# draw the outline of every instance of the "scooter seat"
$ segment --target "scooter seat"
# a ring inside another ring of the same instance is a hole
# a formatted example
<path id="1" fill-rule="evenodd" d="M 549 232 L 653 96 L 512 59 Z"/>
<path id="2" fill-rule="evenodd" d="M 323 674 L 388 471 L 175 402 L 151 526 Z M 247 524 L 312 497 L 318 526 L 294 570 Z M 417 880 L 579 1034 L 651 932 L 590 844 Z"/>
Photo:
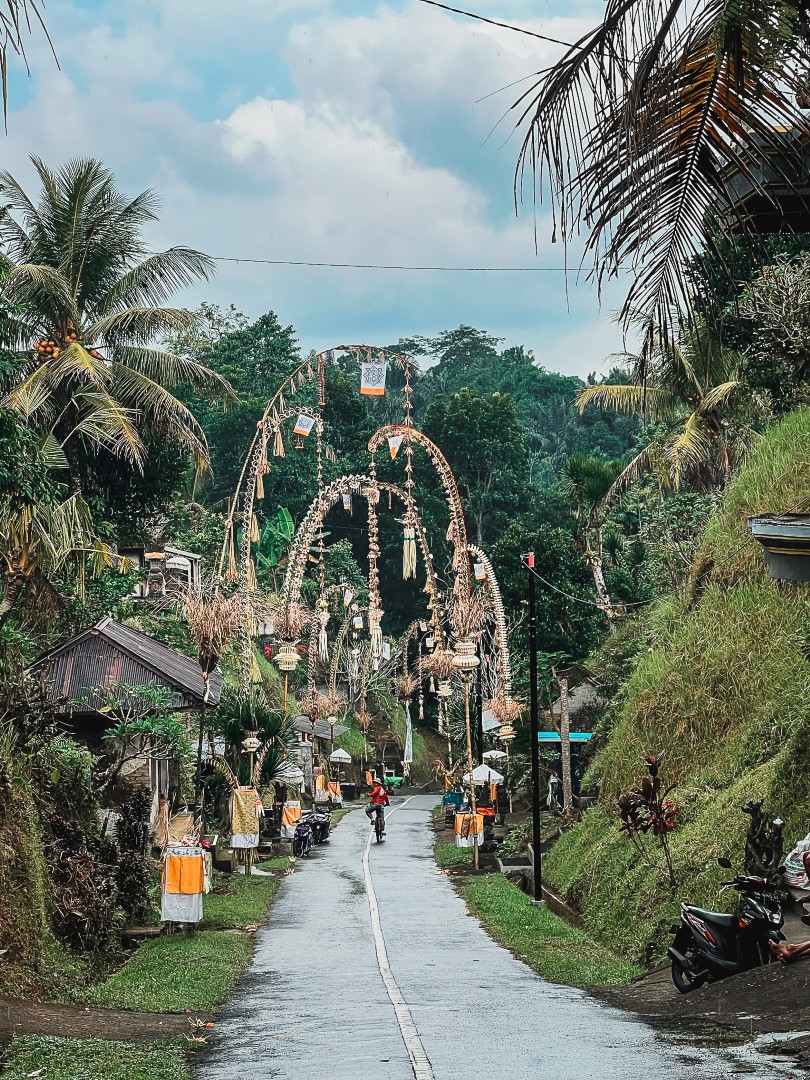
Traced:
<path id="1" fill-rule="evenodd" d="M 707 922 L 717 926 L 729 928 L 736 925 L 738 920 L 736 915 L 719 913 L 703 909 L 693 906 L 686 906 L 686 910 Z"/>

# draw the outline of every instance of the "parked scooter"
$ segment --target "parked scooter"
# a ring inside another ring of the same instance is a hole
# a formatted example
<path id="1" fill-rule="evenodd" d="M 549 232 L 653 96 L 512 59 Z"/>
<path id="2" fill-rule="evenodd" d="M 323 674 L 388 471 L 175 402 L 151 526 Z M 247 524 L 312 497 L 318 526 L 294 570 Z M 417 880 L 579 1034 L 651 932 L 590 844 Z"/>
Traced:
<path id="1" fill-rule="evenodd" d="M 312 843 L 312 829 L 308 820 L 302 817 L 297 823 L 292 842 L 292 855 L 297 858 L 307 856 L 310 854 Z"/>
<path id="2" fill-rule="evenodd" d="M 314 809 L 302 815 L 302 820 L 306 820 L 310 825 L 312 832 L 312 841 L 316 844 L 320 844 L 329 839 L 331 824 L 331 816 L 329 811 Z"/>
<path id="3" fill-rule="evenodd" d="M 777 893 L 779 883 L 776 877 L 767 878 L 735 875 L 732 881 L 722 883 L 722 892 L 732 887 L 744 897 L 740 914 L 722 914 L 685 904 L 681 905 L 681 924 L 673 928 L 675 939 L 667 952 L 672 962 L 672 979 L 679 992 L 686 993 L 696 989 L 708 981 L 715 981 L 736 973 L 767 964 L 774 960 L 769 943 L 785 940 L 781 930 L 784 921 Z M 721 857 L 717 862 L 726 869 L 733 868 L 730 860 Z"/>

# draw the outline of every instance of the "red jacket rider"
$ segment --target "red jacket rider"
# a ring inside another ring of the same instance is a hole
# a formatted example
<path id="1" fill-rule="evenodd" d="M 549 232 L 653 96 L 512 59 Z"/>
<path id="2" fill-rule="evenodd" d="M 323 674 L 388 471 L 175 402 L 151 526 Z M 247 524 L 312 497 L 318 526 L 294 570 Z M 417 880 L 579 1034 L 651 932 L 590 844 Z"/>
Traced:
<path id="1" fill-rule="evenodd" d="M 371 793 L 369 805 L 366 810 L 366 814 L 371 822 L 375 815 L 382 819 L 384 832 L 384 807 L 390 805 L 389 796 L 382 782 L 376 781 Z"/>
<path id="2" fill-rule="evenodd" d="M 386 806 L 390 805 L 390 800 L 387 791 L 382 783 L 378 781 L 375 784 L 371 793 L 370 800 L 372 805 Z"/>

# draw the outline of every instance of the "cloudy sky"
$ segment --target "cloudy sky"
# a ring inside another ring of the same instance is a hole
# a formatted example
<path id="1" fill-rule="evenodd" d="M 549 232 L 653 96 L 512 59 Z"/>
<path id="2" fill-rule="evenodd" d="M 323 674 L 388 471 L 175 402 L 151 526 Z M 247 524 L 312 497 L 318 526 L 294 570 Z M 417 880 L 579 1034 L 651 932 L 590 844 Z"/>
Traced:
<path id="1" fill-rule="evenodd" d="M 419 265 L 561 267 L 565 257 L 542 206 L 535 215 L 530 201 L 515 217 L 512 183 L 519 142 L 511 107 L 525 80 L 560 52 L 554 45 L 444 12 L 414 0 L 112 0 L 48 0 L 45 15 L 62 67 L 57 71 L 41 38 L 30 46 L 31 76 L 11 65 L 9 133 L 4 140 L 2 166 L 29 182 L 28 154 L 35 153 L 54 166 L 72 155 L 104 158 L 129 194 L 149 186 L 162 196 L 162 217 L 149 240 L 156 245 L 190 244 L 212 255 L 232 258 Z M 533 349 L 545 367 L 580 374 L 605 369 L 605 356 L 621 346 L 610 316 L 622 297 L 619 285 L 607 291 L 600 304 L 591 285 L 554 271 L 500 274 L 318 269 L 221 262 L 216 279 L 184 299 L 233 303 L 253 317 L 273 308 L 283 323 L 294 324 L 305 349 L 351 342 L 386 343 L 467 323 Z M 570 41 L 601 15 L 603 0 L 469 0 L 472 11 Z"/>

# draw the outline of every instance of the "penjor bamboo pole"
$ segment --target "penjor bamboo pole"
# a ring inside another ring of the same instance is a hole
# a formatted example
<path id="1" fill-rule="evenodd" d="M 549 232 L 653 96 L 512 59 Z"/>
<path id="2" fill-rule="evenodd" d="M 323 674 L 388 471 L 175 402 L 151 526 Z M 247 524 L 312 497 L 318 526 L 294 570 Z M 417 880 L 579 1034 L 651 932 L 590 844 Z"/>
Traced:
<path id="1" fill-rule="evenodd" d="M 465 717 L 467 752 L 467 759 L 469 772 L 471 816 L 471 828 L 476 831 L 476 804 L 475 785 L 473 773 L 474 769 L 472 745 L 470 709 L 470 680 L 466 677 L 464 681 L 465 693 Z M 474 869 L 479 869 L 479 857 L 477 835 L 477 830 L 474 834 Z"/>

